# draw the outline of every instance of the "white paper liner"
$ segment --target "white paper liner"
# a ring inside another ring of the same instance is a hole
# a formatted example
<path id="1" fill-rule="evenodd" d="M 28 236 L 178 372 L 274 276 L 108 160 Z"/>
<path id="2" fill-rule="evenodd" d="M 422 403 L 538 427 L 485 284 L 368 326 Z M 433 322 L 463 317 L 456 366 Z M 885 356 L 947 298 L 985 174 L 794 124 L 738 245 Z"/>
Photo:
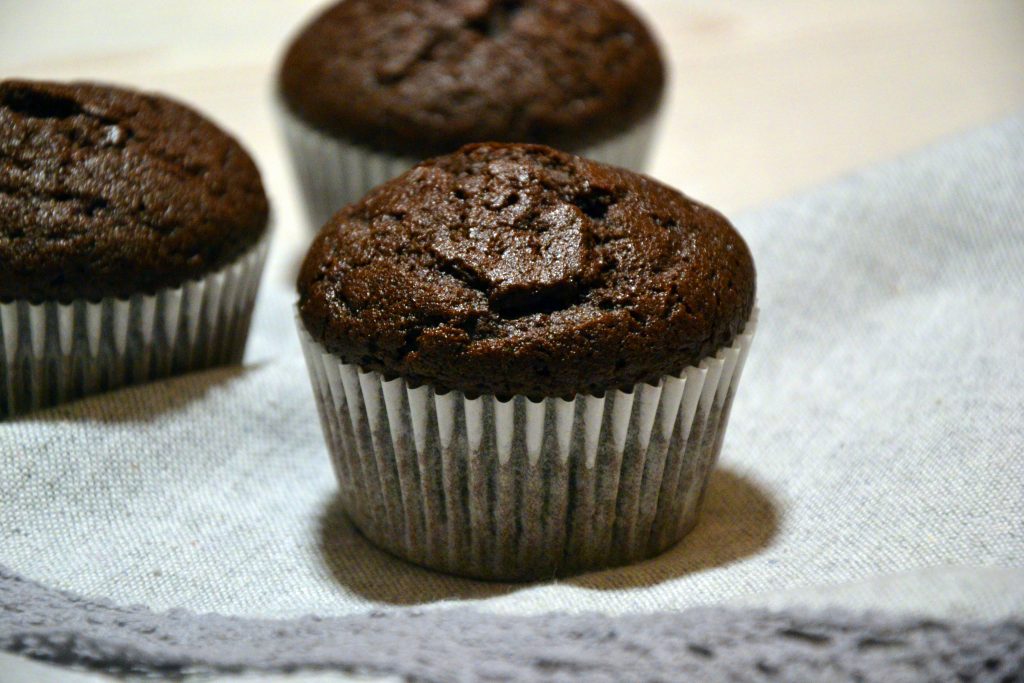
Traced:
<path id="1" fill-rule="evenodd" d="M 376 151 L 324 134 L 290 113 L 284 105 L 278 104 L 278 116 L 297 176 L 311 227 L 318 229 L 341 208 L 360 199 L 371 189 L 405 172 L 421 160 L 414 157 L 396 156 Z M 598 144 L 575 152 L 580 155 L 601 162 L 640 172 L 644 171 L 657 120 L 656 113 L 621 134 Z"/>
<path id="2" fill-rule="evenodd" d="M 269 239 L 265 236 L 257 245 L 223 269 L 175 288 L 162 289 L 152 295 L 138 294 L 126 299 L 110 297 L 93 302 L 82 299 L 66 304 L 47 302 L 36 304 L 21 299 L 0 305 L 0 419 L 104 391 L 197 369 L 241 362 Z"/>
<path id="3" fill-rule="evenodd" d="M 520 580 L 570 574 L 593 568 L 630 563 L 658 554 L 681 539 L 695 525 L 708 477 L 721 449 L 729 410 L 756 327 L 756 311 L 730 347 L 675 376 L 665 376 L 657 385 L 637 384 L 630 392 L 612 391 L 601 397 L 580 394 L 572 401 L 554 398 L 535 403 L 520 395 L 505 403 L 489 395 L 470 400 L 460 392 L 437 393 L 428 386 L 412 388 L 402 379 L 387 380 L 379 373 L 362 371 L 329 353 L 308 335 L 300 319 L 299 330 L 327 442 L 347 514 L 370 540 L 395 554 L 433 569 L 484 579 Z"/>

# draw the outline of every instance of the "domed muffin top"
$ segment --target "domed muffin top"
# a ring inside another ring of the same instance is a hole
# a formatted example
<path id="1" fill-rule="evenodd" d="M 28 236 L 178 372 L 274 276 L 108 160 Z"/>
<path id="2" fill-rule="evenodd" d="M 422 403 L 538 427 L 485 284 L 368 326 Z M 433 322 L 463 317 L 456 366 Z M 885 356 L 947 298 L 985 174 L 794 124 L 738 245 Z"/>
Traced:
<path id="1" fill-rule="evenodd" d="M 597 394 L 674 374 L 732 342 L 753 311 L 756 273 L 747 245 L 721 214 L 651 179 L 540 146 L 489 143 L 468 146 L 451 155 L 428 160 L 337 213 L 315 239 L 301 269 L 298 285 L 300 313 L 305 329 L 330 352 L 364 368 L 466 394 L 526 395 L 532 398 Z"/>
<path id="2" fill-rule="evenodd" d="M 33 301 L 123 297 L 178 285 L 223 267 L 256 243 L 267 228 L 268 206 L 257 167 L 235 140 L 189 108 L 165 98 L 112 87 L 81 83 L 70 84 L 9 80 L 0 82 L 0 300 L 27 299 Z"/>
<path id="3" fill-rule="evenodd" d="M 297 35 L 285 57 L 280 76 L 280 91 L 289 109 L 301 119 L 329 133 L 388 153 L 421 157 L 450 152 L 465 143 L 489 140 L 544 143 L 572 150 L 601 141 L 652 114 L 661 98 L 665 72 L 658 48 L 640 20 L 616 0 L 346 0 L 329 8 Z"/>

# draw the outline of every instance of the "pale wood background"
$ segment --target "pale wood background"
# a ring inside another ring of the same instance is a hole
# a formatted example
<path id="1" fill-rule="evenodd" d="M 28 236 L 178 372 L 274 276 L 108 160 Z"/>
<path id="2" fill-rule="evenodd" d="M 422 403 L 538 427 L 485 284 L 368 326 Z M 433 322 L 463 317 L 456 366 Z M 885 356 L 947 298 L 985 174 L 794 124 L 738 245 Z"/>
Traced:
<path id="1" fill-rule="evenodd" d="M 1024 0 L 633 0 L 658 33 L 671 61 L 671 95 L 651 173 L 730 214 L 781 197 L 856 167 L 899 154 L 959 130 L 986 122 L 1024 107 Z M 270 92 L 277 61 L 287 38 L 321 2 L 313 0 L 0 0 L 0 75 L 65 79 L 86 78 L 125 83 L 174 94 L 194 104 L 239 136 L 257 158 L 275 207 L 278 255 L 292 263 L 305 238 L 291 174 L 271 115 Z"/>

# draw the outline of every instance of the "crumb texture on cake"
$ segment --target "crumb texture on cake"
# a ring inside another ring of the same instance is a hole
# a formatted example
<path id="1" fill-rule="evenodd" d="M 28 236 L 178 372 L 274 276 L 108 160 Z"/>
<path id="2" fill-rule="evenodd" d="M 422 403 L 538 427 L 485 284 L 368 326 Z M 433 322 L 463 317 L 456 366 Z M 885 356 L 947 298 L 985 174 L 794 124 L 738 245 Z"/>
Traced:
<path id="1" fill-rule="evenodd" d="M 301 119 L 329 133 L 382 151 L 421 157 L 450 152 L 465 143 L 483 141 L 539 142 L 570 150 L 601 141 L 652 114 L 661 98 L 665 77 L 663 60 L 651 35 L 635 14 L 614 0 L 347 0 L 327 9 L 298 34 L 285 55 L 280 75 L 280 93 L 288 108 Z"/>
<path id="2" fill-rule="evenodd" d="M 596 394 L 677 373 L 731 343 L 751 315 L 755 293 L 755 271 L 751 255 L 742 238 L 722 215 L 647 177 L 540 146 L 489 143 L 468 146 L 451 155 L 426 161 L 336 214 L 315 239 L 299 275 L 300 312 L 305 327 L 316 340 L 348 363 L 445 390 L 534 398 Z"/>
<path id="3" fill-rule="evenodd" d="M 234 139 L 191 109 L 165 98 L 109 86 L 8 80 L 0 82 L 0 300 L 61 301 L 129 296 L 175 286 L 217 270 L 252 247 L 267 229 L 268 205 L 258 170 L 250 157 Z"/>

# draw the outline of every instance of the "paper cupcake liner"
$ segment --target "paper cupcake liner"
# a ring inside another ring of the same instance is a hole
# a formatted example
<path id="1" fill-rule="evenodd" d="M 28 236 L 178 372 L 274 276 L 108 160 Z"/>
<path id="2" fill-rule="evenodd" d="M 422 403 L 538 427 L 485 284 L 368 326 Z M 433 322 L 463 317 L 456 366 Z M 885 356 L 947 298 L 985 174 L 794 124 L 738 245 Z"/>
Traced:
<path id="1" fill-rule="evenodd" d="M 387 380 L 377 372 L 364 372 L 329 353 L 305 331 L 300 319 L 299 329 L 325 436 L 340 486 L 342 505 L 356 526 L 374 543 L 413 562 L 445 572 L 486 579 L 518 580 L 556 576 L 642 560 L 672 546 L 695 525 L 709 474 L 721 449 L 729 411 L 756 326 L 756 312 L 733 344 L 676 376 L 666 376 L 656 385 L 638 384 L 629 391 L 610 391 L 604 396 L 578 395 L 572 402 L 555 397 L 536 403 L 520 395 L 506 402 L 487 395 L 472 399 L 457 391 L 440 394 L 428 386 L 411 387 L 401 378 Z"/>
<path id="2" fill-rule="evenodd" d="M 0 305 L 0 419 L 116 388 L 202 368 L 240 362 L 244 352 L 248 331 L 269 239 L 265 239 L 230 265 L 214 273 L 174 288 L 162 289 L 152 295 L 136 294 L 127 299 L 108 297 L 95 302 L 82 299 L 66 304 L 47 302 L 34 304 L 22 299 Z"/>
<path id="3" fill-rule="evenodd" d="M 311 226 L 317 230 L 341 208 L 360 199 L 371 189 L 403 173 L 419 162 L 419 158 L 386 154 L 327 135 L 308 125 L 279 105 L 279 119 L 293 162 Z M 599 144 L 575 152 L 580 155 L 601 162 L 642 172 L 655 130 L 656 114 L 635 125 L 628 131 Z"/>

